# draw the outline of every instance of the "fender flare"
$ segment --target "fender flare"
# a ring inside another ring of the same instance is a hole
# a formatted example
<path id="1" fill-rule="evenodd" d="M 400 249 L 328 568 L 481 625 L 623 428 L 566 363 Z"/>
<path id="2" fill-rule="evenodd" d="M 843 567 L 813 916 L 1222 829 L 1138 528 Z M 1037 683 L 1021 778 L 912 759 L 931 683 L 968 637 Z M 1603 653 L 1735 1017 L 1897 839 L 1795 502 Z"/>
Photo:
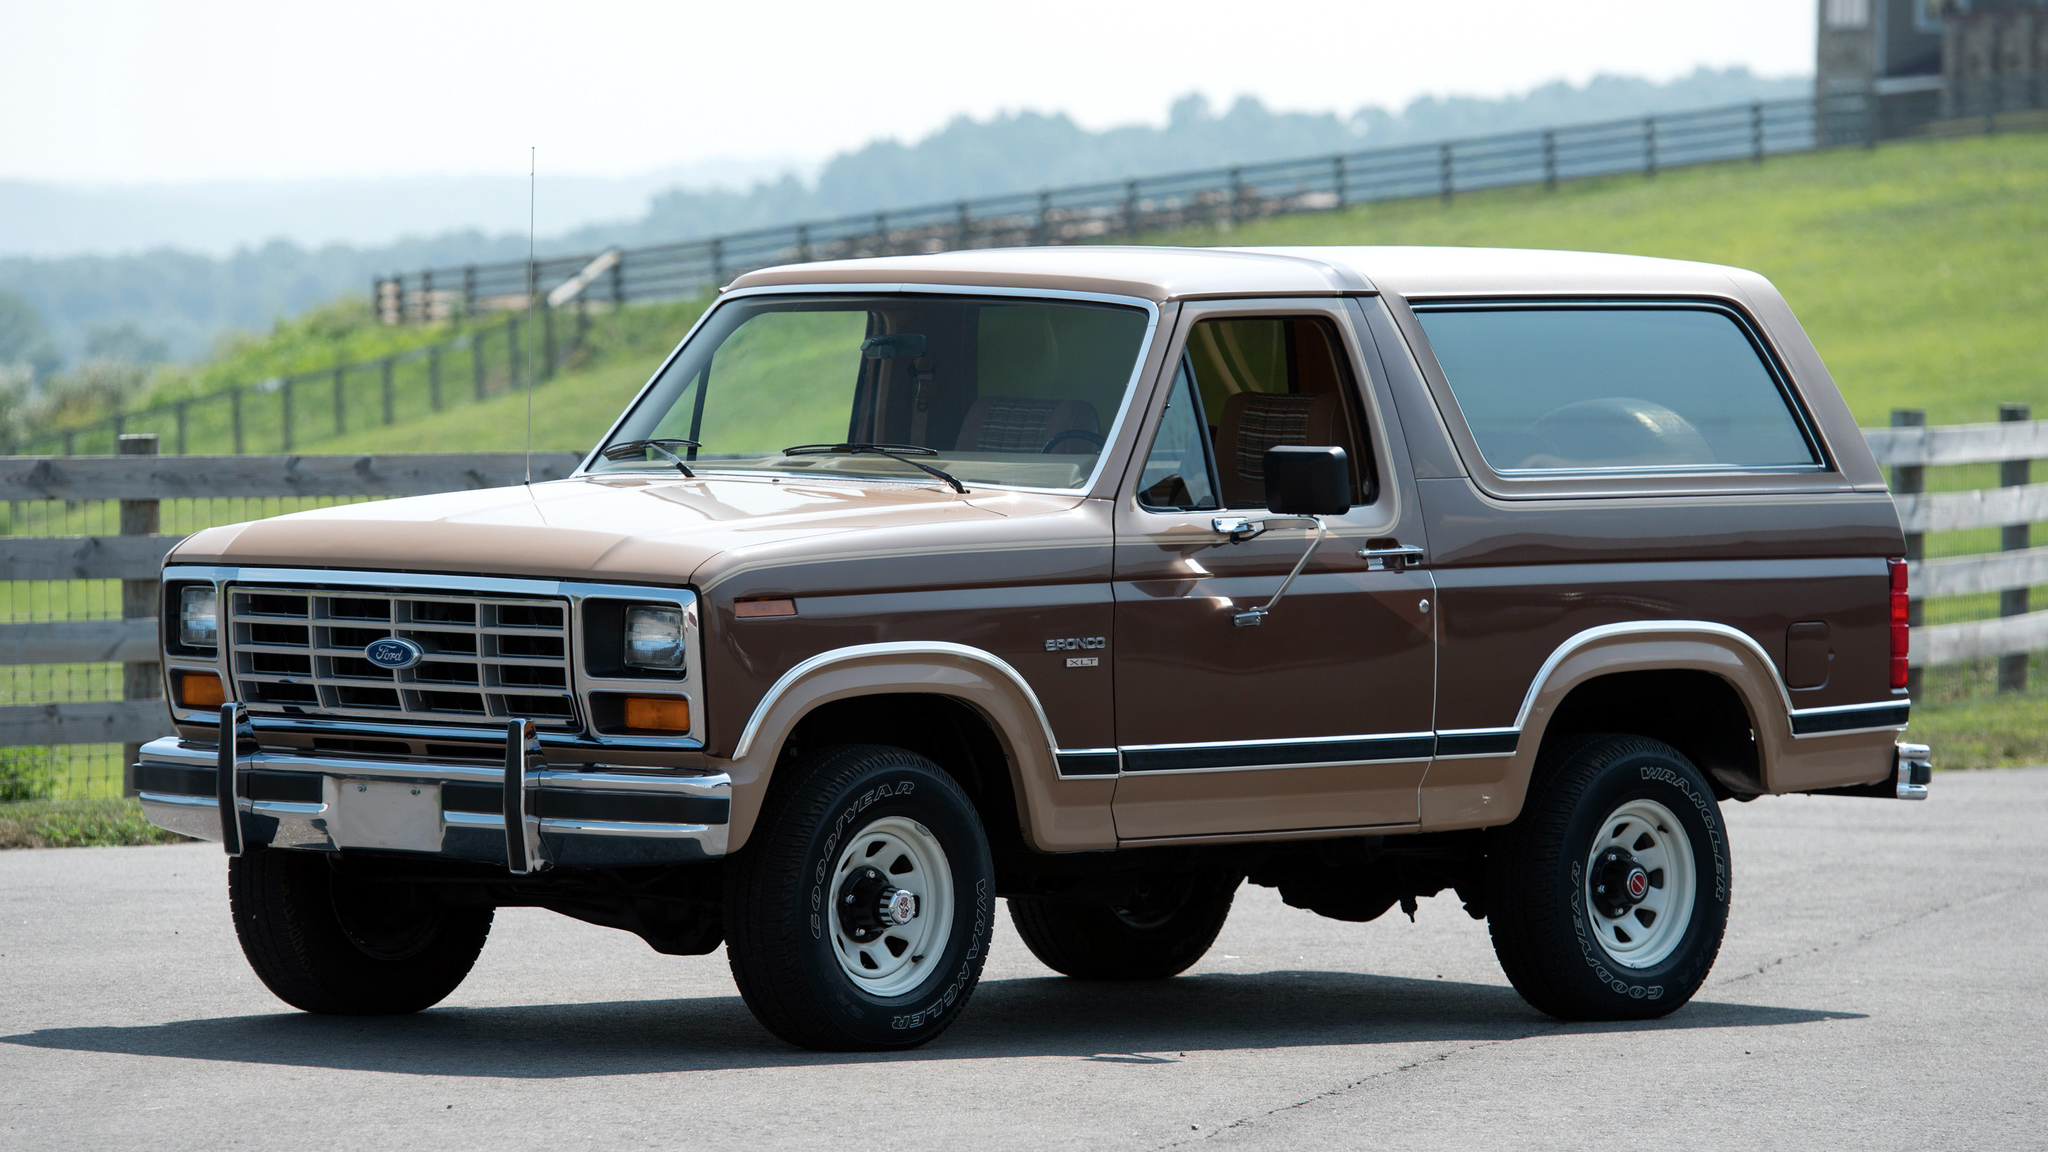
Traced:
<path id="1" fill-rule="evenodd" d="M 1548 725 L 1563 701 L 1579 686 L 1601 676 L 1638 671 L 1703 671 L 1728 683 L 1748 712 L 1756 736 L 1759 774 L 1766 791 L 1772 791 L 1773 771 L 1792 741 L 1790 696 L 1774 663 L 1754 638 L 1730 626 L 1705 620 L 1626 621 L 1590 628 L 1575 634 L 1556 647 L 1533 677 L 1511 728 L 1478 731 L 1517 734 L 1514 753 L 1506 757 L 1475 758 L 1434 764 L 1423 788 L 1423 826 L 1433 828 L 1479 827 L 1508 823 L 1520 815 Z"/>
<path id="2" fill-rule="evenodd" d="M 756 705 L 731 753 L 732 807 L 729 841 L 731 851 L 743 846 L 759 813 L 775 763 L 792 731 L 815 708 L 839 700 L 881 694 L 925 694 L 946 697 L 967 705 L 988 722 L 1005 755 L 1027 843 L 1043 851 L 1064 851 L 1113 848 L 1116 844 L 1108 813 L 1113 780 L 1065 781 L 1057 779 L 1057 741 L 1035 692 L 1012 665 L 984 649 L 943 641 L 906 641 L 854 645 L 825 651 L 805 659 L 783 674 Z"/>

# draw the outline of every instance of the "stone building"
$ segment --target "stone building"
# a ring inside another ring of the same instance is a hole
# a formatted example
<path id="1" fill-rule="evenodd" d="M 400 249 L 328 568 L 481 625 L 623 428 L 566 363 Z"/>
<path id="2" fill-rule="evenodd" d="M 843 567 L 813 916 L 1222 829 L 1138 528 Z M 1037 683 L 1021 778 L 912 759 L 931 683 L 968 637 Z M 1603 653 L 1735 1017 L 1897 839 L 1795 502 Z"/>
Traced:
<path id="1" fill-rule="evenodd" d="M 1819 0 L 1815 96 L 1836 121 L 1844 121 L 1870 97 L 1880 117 L 1875 127 L 1886 133 L 1941 118 L 2044 105 L 2048 98 L 2048 0 Z"/>

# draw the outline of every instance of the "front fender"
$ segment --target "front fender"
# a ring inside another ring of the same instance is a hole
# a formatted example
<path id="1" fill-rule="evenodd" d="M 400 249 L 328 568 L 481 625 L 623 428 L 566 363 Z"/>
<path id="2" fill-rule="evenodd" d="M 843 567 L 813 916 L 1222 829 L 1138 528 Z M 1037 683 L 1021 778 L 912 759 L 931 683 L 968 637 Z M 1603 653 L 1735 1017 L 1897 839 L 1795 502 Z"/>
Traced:
<path id="1" fill-rule="evenodd" d="M 1041 851 L 1106 850 L 1117 846 L 1110 812 L 1115 779 L 1059 779 L 1056 767 L 1057 742 L 1033 690 L 1013 667 L 990 652 L 964 645 L 936 641 L 864 644 L 831 650 L 809 658 L 782 675 L 756 707 L 736 743 L 728 771 L 733 783 L 729 851 L 743 847 L 759 814 L 779 753 L 801 719 L 819 706 L 853 697 L 888 694 L 927 694 L 947 697 L 967 705 L 988 722 L 1004 752 L 1027 843 Z"/>

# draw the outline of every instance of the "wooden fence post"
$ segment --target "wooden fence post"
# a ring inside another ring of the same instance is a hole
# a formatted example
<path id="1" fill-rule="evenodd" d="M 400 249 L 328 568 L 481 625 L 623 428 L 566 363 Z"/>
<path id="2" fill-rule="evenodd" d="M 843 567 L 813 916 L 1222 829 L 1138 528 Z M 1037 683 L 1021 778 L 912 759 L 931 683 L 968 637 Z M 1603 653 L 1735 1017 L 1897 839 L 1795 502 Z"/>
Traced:
<path id="1" fill-rule="evenodd" d="M 1139 182 L 1133 179 L 1126 181 L 1124 199 L 1122 207 L 1123 219 L 1122 233 L 1128 238 L 1135 238 L 1138 234 Z"/>
<path id="2" fill-rule="evenodd" d="M 1333 178 L 1336 201 L 1335 206 L 1338 211 L 1344 211 L 1348 206 L 1348 182 L 1347 157 L 1341 153 L 1333 156 Z"/>
<path id="3" fill-rule="evenodd" d="M 509 319 L 506 327 L 508 358 L 508 389 L 515 390 L 520 387 L 522 360 L 520 353 L 520 316 L 515 312 Z"/>
<path id="4" fill-rule="evenodd" d="M 2028 679 L 2029 653 L 2022 651 L 2000 655 L 1998 669 L 1998 692 L 2024 692 Z M 2030 609 L 2030 589 L 2024 586 L 2002 590 L 2000 594 L 2000 617 L 2024 616 Z M 2005 487 L 2025 486 L 2031 482 L 2032 462 L 2027 459 L 2002 461 L 2000 467 L 2000 486 Z M 2022 523 L 2001 527 L 2001 548 L 2007 552 L 2023 551 L 2030 547 L 2030 524 Z M 2025 422 L 2031 419 L 2031 406 L 2023 404 L 2005 404 L 2000 407 L 2000 422 Z"/>
<path id="5" fill-rule="evenodd" d="M 463 315 L 467 317 L 475 313 L 477 268 L 473 265 L 468 265 L 463 268 Z"/>
<path id="6" fill-rule="evenodd" d="M 1452 203 L 1454 195 L 1454 156 L 1451 143 L 1447 142 L 1440 146 L 1439 154 L 1440 176 L 1440 194 L 1442 202 L 1447 205 Z"/>
<path id="7" fill-rule="evenodd" d="M 346 432 L 346 393 L 345 389 L 346 373 L 346 364 L 338 362 L 333 371 L 333 435 L 340 436 Z"/>
<path id="8" fill-rule="evenodd" d="M 122 536 L 155 535 L 160 531 L 160 504 L 155 498 L 119 501 L 119 531 Z M 151 578 L 122 580 L 122 620 L 154 618 L 158 615 L 159 581 Z M 156 661 L 123 664 L 123 699 L 131 701 L 162 699 L 162 670 Z M 117 442 L 117 454 L 124 456 L 156 456 L 159 451 L 159 438 L 154 434 L 123 435 Z M 139 757 L 140 743 L 123 744 L 122 776 L 124 796 L 133 796 L 137 793 L 132 770 Z"/>
<path id="9" fill-rule="evenodd" d="M 554 374 L 557 352 L 557 345 L 554 319 L 555 309 L 543 298 L 540 304 L 542 331 L 542 356 L 537 375 L 540 381 L 550 380 Z"/>
<path id="10" fill-rule="evenodd" d="M 485 399 L 487 391 L 486 356 L 487 345 L 486 338 L 487 332 L 479 329 L 470 334 L 468 348 L 471 355 L 474 400 L 480 402 Z"/>
<path id="11" fill-rule="evenodd" d="M 1555 132 L 1546 130 L 1542 135 L 1543 169 L 1543 183 L 1546 190 L 1554 191 L 1558 184 L 1557 146 Z"/>
<path id="12" fill-rule="evenodd" d="M 1658 159 L 1658 148 L 1657 125 L 1655 117 L 1645 117 L 1643 123 L 1644 178 L 1653 178 L 1657 175 Z"/>
<path id="13" fill-rule="evenodd" d="M 1892 481 L 1893 493 L 1900 495 L 1915 495 L 1925 491 L 1925 469 L 1923 465 L 1894 465 Z M 1891 427 L 1921 427 L 1926 425 L 1925 409 L 1893 409 L 1891 415 Z M 1908 532 L 1905 536 L 1905 560 L 1916 565 L 1924 560 L 1924 533 Z M 1917 629 L 1923 625 L 1924 605 L 1922 598 L 1914 597 L 1909 604 L 1908 626 Z M 1918 696 L 1923 670 L 1917 666 L 1910 669 L 1908 689 L 1910 695 Z"/>
<path id="14" fill-rule="evenodd" d="M 1752 103 L 1750 111 L 1751 157 L 1753 163 L 1762 163 L 1765 157 L 1765 131 L 1764 108 L 1762 101 Z"/>

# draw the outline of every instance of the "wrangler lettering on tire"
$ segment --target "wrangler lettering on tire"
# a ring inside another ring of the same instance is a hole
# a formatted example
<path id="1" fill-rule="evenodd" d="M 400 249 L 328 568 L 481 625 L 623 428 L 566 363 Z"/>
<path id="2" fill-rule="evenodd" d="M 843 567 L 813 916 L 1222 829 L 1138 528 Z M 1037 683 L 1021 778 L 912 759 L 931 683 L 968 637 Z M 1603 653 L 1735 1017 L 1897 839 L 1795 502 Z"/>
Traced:
<path id="1" fill-rule="evenodd" d="M 1665 1015 L 1688 1001 L 1704 980 L 1717 953 L 1728 915 L 1729 859 L 1724 826 L 1704 778 L 1684 756 L 1661 742 L 1638 736 L 1588 734 L 1566 740 L 1543 755 L 1522 817 L 1496 833 L 1489 860 L 1490 924 L 1496 954 L 1514 986 L 1534 1007 L 1560 1018 L 1576 1020 L 1637 1019 Z"/>

